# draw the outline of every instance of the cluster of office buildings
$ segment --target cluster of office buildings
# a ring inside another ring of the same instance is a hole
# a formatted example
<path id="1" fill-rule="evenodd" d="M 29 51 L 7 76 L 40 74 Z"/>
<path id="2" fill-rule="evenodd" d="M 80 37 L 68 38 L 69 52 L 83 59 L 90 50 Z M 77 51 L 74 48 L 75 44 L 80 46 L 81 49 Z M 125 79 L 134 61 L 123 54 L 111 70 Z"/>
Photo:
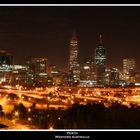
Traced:
<path id="1" fill-rule="evenodd" d="M 68 71 L 64 72 L 60 71 L 56 65 L 49 65 L 48 60 L 49 59 L 41 57 L 31 58 L 31 59 L 27 61 L 25 65 L 15 65 L 13 61 L 13 57 L 12 54 L 8 53 L 5 51 L 1 50 L 0 53 L 0 84 L 6 84 L 15 86 L 19 85 L 29 87 L 34 87 L 59 86 L 57 85 L 64 86 L 73 86 L 90 87 L 119 86 L 133 85 L 134 84 L 138 81 L 139 75 L 137 71 L 136 70 L 136 63 L 134 59 L 132 58 L 127 58 L 122 60 L 123 67 L 123 71 L 120 71 L 118 68 L 112 67 L 111 68 L 107 67 L 106 62 L 107 58 L 106 57 L 106 49 L 103 44 L 102 37 L 102 35 L 99 36 L 98 46 L 95 49 L 94 55 L 90 57 L 88 57 L 81 63 L 79 63 L 79 44 L 76 32 L 73 32 L 70 41 L 69 57 L 69 61 L 68 65 L 69 67 Z"/>
<path id="2" fill-rule="evenodd" d="M 7 52 L 3 50 L 1 51 L 0 52 L 0 84 L 5 85 L 19 86 L 19 85 L 27 87 L 42 87 L 47 86 L 58 85 L 62 84 L 64 72 L 60 72 L 56 66 L 54 65 L 48 65 L 48 59 L 43 57 L 39 57 L 31 58 L 31 59 L 27 61 L 25 65 L 20 65 L 14 64 L 13 58 L 12 54 L 7 53 Z"/>
<path id="3" fill-rule="evenodd" d="M 123 69 L 121 72 L 118 68 L 114 67 L 108 67 L 106 64 L 107 59 L 106 56 L 106 48 L 104 47 L 101 34 L 99 35 L 98 46 L 95 48 L 94 55 L 85 59 L 85 61 L 80 64 L 79 65 L 78 56 L 78 46 L 78 38 L 76 37 L 76 33 L 73 33 L 70 43 L 70 57 L 69 64 L 70 80 L 72 84 L 76 84 L 79 86 L 90 87 L 94 87 L 94 86 L 98 87 L 111 86 L 117 87 L 118 86 L 131 86 L 135 84 L 137 82 L 139 82 L 139 74 L 136 70 L 136 64 L 135 59 L 131 58 L 126 58 L 122 60 L 122 63 Z"/>

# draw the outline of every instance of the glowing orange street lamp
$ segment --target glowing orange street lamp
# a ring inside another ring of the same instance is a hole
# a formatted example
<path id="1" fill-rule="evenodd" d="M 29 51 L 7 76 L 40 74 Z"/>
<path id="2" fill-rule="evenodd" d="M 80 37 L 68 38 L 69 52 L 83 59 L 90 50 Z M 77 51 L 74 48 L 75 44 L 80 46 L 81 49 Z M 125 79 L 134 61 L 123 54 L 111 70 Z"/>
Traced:
<path id="1" fill-rule="evenodd" d="M 53 127 L 51 126 L 50 125 L 49 130 L 53 130 Z"/>

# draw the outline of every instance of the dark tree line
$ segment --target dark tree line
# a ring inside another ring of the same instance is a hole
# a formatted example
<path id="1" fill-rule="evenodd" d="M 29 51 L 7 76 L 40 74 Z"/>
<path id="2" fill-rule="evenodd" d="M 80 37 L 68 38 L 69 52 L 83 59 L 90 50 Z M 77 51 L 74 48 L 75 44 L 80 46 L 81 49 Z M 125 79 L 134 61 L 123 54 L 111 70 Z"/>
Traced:
<path id="1" fill-rule="evenodd" d="M 108 107 L 105 107 L 104 104 L 100 103 L 89 103 L 91 104 L 83 105 L 75 104 L 70 108 L 66 110 L 51 110 L 45 109 L 47 110 L 39 110 L 34 108 L 36 107 L 32 106 L 31 108 L 31 112 L 27 112 L 29 111 L 21 104 L 15 105 L 13 111 L 12 111 L 10 116 L 14 116 L 14 114 L 17 110 L 19 113 L 19 118 L 23 119 L 28 120 L 28 116 L 32 118 L 31 124 L 36 125 L 40 128 L 47 129 L 48 129 L 50 125 L 57 129 L 107 129 L 111 129 L 116 128 L 121 129 L 125 129 L 129 128 L 134 129 L 140 128 L 140 107 L 136 106 L 132 104 L 130 109 L 126 106 L 115 103 Z M 3 115 L 3 110 L 1 105 L 0 108 L 0 115 Z"/>
<path id="2" fill-rule="evenodd" d="M 61 126 L 60 128 L 77 129 L 102 129 L 100 128 L 107 129 L 111 129 L 116 128 L 121 129 L 127 128 L 140 128 L 140 107 L 134 106 L 136 105 L 131 105 L 131 108 L 129 108 L 126 106 L 125 106 L 115 103 L 111 106 L 107 108 L 102 104 L 97 104 L 93 103 L 95 104 L 89 104 L 85 106 L 76 104 L 74 105 L 68 110 L 64 112 L 63 113 L 63 119 L 61 122 Z"/>

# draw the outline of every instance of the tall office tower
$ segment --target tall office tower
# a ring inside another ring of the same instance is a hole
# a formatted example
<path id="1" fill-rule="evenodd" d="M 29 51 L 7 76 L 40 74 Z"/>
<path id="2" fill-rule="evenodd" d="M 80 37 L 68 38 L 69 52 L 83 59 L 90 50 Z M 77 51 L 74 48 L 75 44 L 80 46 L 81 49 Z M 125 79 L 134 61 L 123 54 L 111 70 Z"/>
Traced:
<path id="1" fill-rule="evenodd" d="M 29 64 L 30 68 L 34 71 L 34 73 L 38 75 L 42 75 L 47 74 L 48 66 L 48 59 L 46 58 L 32 58 L 30 62 L 29 60 Z"/>
<path id="2" fill-rule="evenodd" d="M 105 71 L 106 57 L 105 48 L 103 46 L 102 39 L 102 35 L 100 35 L 99 38 L 99 45 L 98 46 L 95 50 L 95 62 L 96 74 L 96 78 L 97 84 L 104 84 L 104 75 Z"/>
<path id="3" fill-rule="evenodd" d="M 116 68 L 111 68 L 110 71 L 110 77 L 109 82 L 110 80 L 110 85 L 114 85 L 116 82 L 117 81 L 119 80 L 119 70 Z"/>
<path id="4" fill-rule="evenodd" d="M 129 82 L 135 82 L 135 78 L 136 68 L 136 63 L 134 59 L 123 59 L 123 70 L 124 80 L 128 81 Z"/>
<path id="5" fill-rule="evenodd" d="M 95 79 L 94 63 L 94 59 L 90 57 L 88 58 L 86 58 L 80 65 L 80 85 L 78 86 L 85 87 L 92 87 L 94 85 Z"/>
<path id="6" fill-rule="evenodd" d="M 113 67 L 111 68 L 106 68 L 105 71 L 104 83 L 105 82 L 104 84 L 107 86 L 116 86 L 120 85 L 118 84 L 120 81 L 120 73 L 118 69 Z"/>
<path id="7" fill-rule="evenodd" d="M 48 59 L 43 57 L 38 57 L 40 58 L 33 58 L 29 61 L 27 61 L 27 65 L 29 70 L 29 75 L 33 76 L 32 82 L 33 80 L 34 85 L 44 86 L 48 83 L 46 83 L 48 74 Z"/>
<path id="8" fill-rule="evenodd" d="M 127 74 L 131 73 L 129 72 L 133 70 L 135 71 L 136 69 L 136 64 L 134 59 L 123 59 L 123 73 Z"/>
<path id="9" fill-rule="evenodd" d="M 0 65 L 13 65 L 13 58 L 12 54 L 8 53 L 4 50 L 0 50 Z"/>
<path id="10" fill-rule="evenodd" d="M 11 54 L 4 50 L 0 50 L 0 83 L 4 83 L 9 82 L 9 78 L 10 80 L 9 75 L 12 71 L 13 65 L 13 58 L 12 54 Z"/>
<path id="11" fill-rule="evenodd" d="M 69 68 L 71 76 L 71 78 L 73 83 L 77 83 L 80 79 L 79 80 L 80 74 L 79 66 L 78 59 L 78 40 L 75 32 L 73 32 L 72 35 L 72 37 L 70 41 L 70 53 L 69 64 Z"/>
<path id="12" fill-rule="evenodd" d="M 80 67 L 81 67 L 80 70 L 81 68 L 80 73 L 80 80 L 82 80 L 89 81 L 89 80 L 93 81 L 94 79 L 94 63 L 92 58 L 86 58 L 83 63 L 82 63 Z"/>

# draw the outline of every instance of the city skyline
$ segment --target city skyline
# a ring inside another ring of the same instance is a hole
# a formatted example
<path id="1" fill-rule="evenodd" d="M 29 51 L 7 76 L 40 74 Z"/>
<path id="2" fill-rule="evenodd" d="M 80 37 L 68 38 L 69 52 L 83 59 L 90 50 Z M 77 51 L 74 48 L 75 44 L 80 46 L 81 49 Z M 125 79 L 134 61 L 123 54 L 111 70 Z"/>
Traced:
<path id="1" fill-rule="evenodd" d="M 79 57 L 81 62 L 86 58 L 94 55 L 94 51 L 98 44 L 98 35 L 101 33 L 103 36 L 104 47 L 106 48 L 107 56 L 107 66 L 113 66 L 122 69 L 122 60 L 125 58 L 135 58 L 139 69 L 140 65 L 138 59 L 139 61 L 139 49 L 138 47 L 140 43 L 139 40 L 139 25 L 140 19 L 138 13 L 140 12 L 139 7 L 0 7 L 0 39 L 1 45 L 0 49 L 5 50 L 12 52 L 15 57 L 16 63 L 25 63 L 25 60 L 31 57 L 36 57 L 40 56 L 43 57 L 47 57 L 50 63 L 57 65 L 62 69 L 67 68 L 69 53 L 69 44 L 72 31 L 75 30 L 77 34 L 79 42 Z"/>
<path id="2" fill-rule="evenodd" d="M 140 34 L 140 8 L 128 7 L 67 7 L 48 7 L 50 6 L 38 7 L 0 7 L 0 121 L 0 129 L 18 129 L 22 130 L 35 129 L 43 129 L 47 130 L 60 129 L 123 129 L 127 128 L 136 129 L 140 128 L 140 70 L 139 40 Z"/>

